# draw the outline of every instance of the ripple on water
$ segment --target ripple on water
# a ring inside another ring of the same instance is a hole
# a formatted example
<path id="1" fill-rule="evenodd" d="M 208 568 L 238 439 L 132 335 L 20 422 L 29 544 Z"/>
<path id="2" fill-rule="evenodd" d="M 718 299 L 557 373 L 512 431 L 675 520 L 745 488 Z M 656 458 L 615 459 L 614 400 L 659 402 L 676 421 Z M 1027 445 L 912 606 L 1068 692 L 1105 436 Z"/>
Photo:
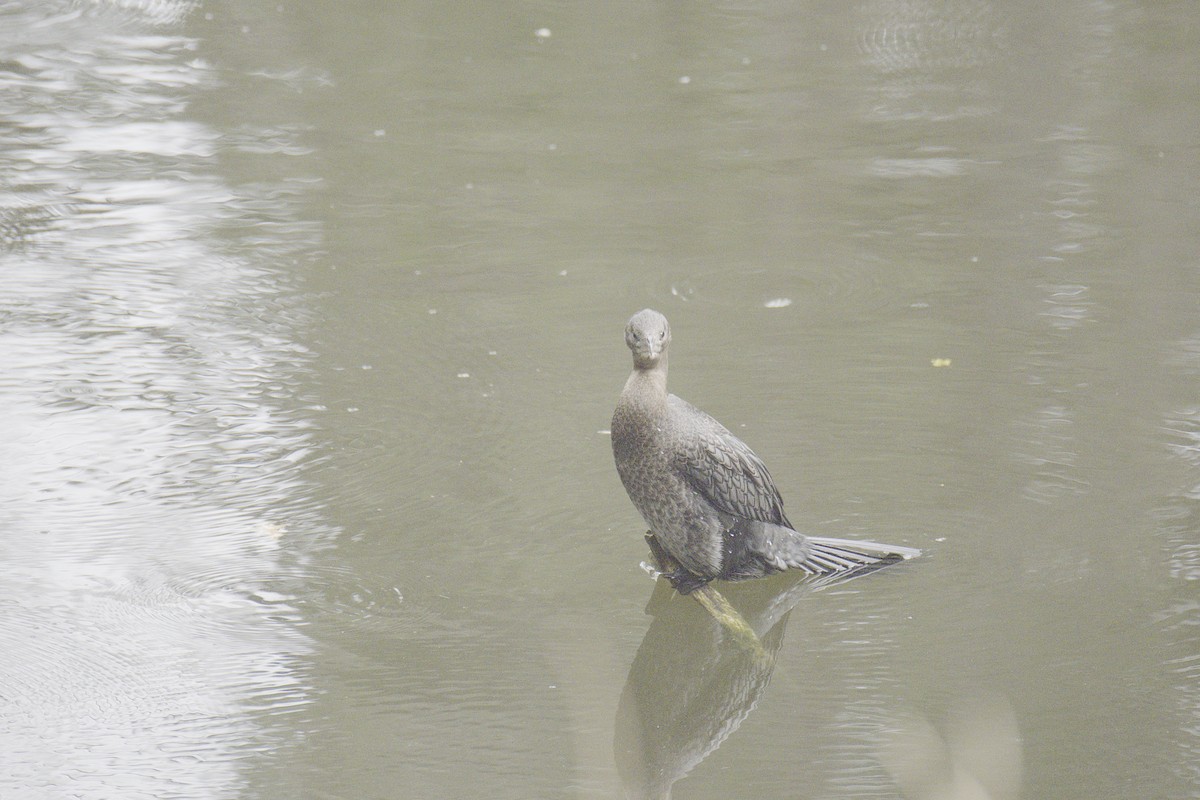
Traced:
<path id="1" fill-rule="evenodd" d="M 308 624 L 335 622 L 338 626 L 396 634 L 424 631 L 434 618 L 432 614 L 406 598 L 400 586 L 381 577 L 365 576 L 347 565 L 322 565 L 303 569 L 292 575 L 281 575 L 272 580 L 250 588 L 250 598 L 268 608 L 287 607 L 298 621 Z"/>
<path id="2" fill-rule="evenodd" d="M 892 74 L 975 67 L 989 63 L 1003 50 L 1006 31 L 1005 19 L 991 4 L 980 0 L 943 0 L 934 6 L 920 3 L 898 3 L 887 0 L 872 0 L 859 7 L 858 48 L 865 58 L 882 73 Z"/>
<path id="3" fill-rule="evenodd" d="M 258 628 L 254 637 L 224 635 L 198 624 L 212 610 L 199 603 L 132 604 L 117 596 L 75 590 L 60 595 L 32 588 L 24 599 L 0 603 L 0 684 L 6 712 L 0 715 L 0 741 L 5 742 L 6 764 L 43 779 L 69 767 L 69 788 L 80 796 L 161 796 L 164 779 L 191 788 L 236 785 L 236 761 L 247 740 L 279 741 L 244 712 L 243 702 L 270 689 L 269 703 L 290 708 L 306 696 L 291 663 L 306 648 L 280 630 Z M 0 785 L 16 786 L 12 773 Z M 186 757 L 187 768 L 175 761 Z"/>
<path id="4" fill-rule="evenodd" d="M 313 643 L 290 617 L 272 614 L 257 593 L 326 541 L 300 468 L 312 452 L 296 392 L 308 359 L 299 339 L 293 254 L 316 243 L 315 231 L 295 214 L 300 187 L 277 181 L 251 196 L 245 185 L 231 187 L 209 161 L 223 144 L 221 132 L 186 111 L 217 78 L 196 52 L 196 41 L 169 29 L 195 10 L 194 0 L 5 4 L 0 34 L 4 65 L 0 72 L 0 161 L 21 184 L 0 186 L 0 340 L 4 425 L 0 463 L 0 697 L 1 796 L 25 797 L 37 785 L 46 796 L 141 797 L 236 795 L 245 782 L 239 761 L 258 747 L 271 749 L 293 733 L 263 721 L 291 714 L 311 701 L 305 680 Z M 268 513 L 289 515 L 300 536 L 272 536 L 257 520 Z"/>
<path id="5" fill-rule="evenodd" d="M 323 558 L 335 559 L 337 555 L 329 553 L 305 557 L 300 563 L 286 563 L 286 557 L 270 568 L 250 572 L 230 570 L 220 565 L 173 574 L 168 581 L 153 587 L 144 585 L 131 590 L 135 601 L 166 603 L 184 601 L 223 609 L 222 613 L 210 619 L 207 624 L 212 627 L 242 627 L 237 608 L 283 623 L 297 630 L 310 626 L 331 625 L 342 631 L 366 631 L 400 637 L 425 635 L 446 629 L 446 624 L 434 610 L 405 596 L 403 588 L 387 576 L 369 575 L 345 563 L 322 563 Z"/>

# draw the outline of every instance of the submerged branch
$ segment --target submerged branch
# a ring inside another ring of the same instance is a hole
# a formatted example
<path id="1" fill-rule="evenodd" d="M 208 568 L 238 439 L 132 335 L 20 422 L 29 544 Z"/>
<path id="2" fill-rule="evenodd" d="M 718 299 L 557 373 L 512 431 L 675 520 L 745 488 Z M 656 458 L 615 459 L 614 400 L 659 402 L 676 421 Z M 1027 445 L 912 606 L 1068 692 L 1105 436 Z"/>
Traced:
<path id="1" fill-rule="evenodd" d="M 739 644 L 750 649 L 759 654 L 763 653 L 762 645 L 753 629 L 745 619 L 721 593 L 710 584 L 705 583 L 694 590 L 689 595 L 703 606 L 712 617 L 728 631 Z M 657 563 L 658 569 L 664 576 L 681 569 L 680 565 L 660 546 L 654 534 L 648 532 L 645 537 Z"/>

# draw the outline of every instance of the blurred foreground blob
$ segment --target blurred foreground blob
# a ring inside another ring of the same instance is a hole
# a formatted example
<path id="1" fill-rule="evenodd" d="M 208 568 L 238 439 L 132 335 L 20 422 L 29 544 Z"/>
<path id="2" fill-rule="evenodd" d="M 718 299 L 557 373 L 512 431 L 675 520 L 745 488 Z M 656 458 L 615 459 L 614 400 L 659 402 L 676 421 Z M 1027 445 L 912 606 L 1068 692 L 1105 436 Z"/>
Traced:
<path id="1" fill-rule="evenodd" d="M 900 718 L 882 749 L 880 759 L 908 800 L 1016 800 L 1019 796 L 1022 776 L 1021 747 L 1015 716 L 1010 703 L 1000 698 L 991 698 L 964 705 L 947 723 L 945 731 L 940 733 L 924 716 L 913 714 Z"/>

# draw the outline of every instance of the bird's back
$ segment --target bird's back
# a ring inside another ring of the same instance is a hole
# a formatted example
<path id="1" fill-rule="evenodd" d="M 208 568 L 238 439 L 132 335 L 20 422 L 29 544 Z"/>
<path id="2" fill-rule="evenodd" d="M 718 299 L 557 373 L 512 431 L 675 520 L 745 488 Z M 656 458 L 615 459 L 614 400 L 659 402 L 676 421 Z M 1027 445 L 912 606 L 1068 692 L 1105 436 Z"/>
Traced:
<path id="1" fill-rule="evenodd" d="M 782 497 L 767 467 L 751 448 L 714 418 L 681 398 L 671 394 L 669 404 L 676 429 L 680 432 L 677 463 L 681 475 L 720 513 L 737 518 L 791 527 L 783 509 Z"/>

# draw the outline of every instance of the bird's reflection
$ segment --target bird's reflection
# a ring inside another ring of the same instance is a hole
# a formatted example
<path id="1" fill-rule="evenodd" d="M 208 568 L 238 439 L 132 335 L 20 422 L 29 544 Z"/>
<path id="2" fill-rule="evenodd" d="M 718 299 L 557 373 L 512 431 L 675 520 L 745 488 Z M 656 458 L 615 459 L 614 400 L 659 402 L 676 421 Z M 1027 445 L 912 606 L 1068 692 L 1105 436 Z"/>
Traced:
<path id="1" fill-rule="evenodd" d="M 754 708 L 772 674 L 790 611 L 807 593 L 856 577 L 862 571 L 812 578 L 798 578 L 782 575 L 775 579 L 723 585 L 720 590 L 753 629 L 760 643 L 752 647 L 690 598 L 678 595 L 666 580 L 658 580 L 646 611 L 654 618 L 633 660 L 617 709 L 614 746 L 617 766 L 626 795 L 631 798 L 669 798 L 672 785 L 691 771 L 733 733 Z"/>

